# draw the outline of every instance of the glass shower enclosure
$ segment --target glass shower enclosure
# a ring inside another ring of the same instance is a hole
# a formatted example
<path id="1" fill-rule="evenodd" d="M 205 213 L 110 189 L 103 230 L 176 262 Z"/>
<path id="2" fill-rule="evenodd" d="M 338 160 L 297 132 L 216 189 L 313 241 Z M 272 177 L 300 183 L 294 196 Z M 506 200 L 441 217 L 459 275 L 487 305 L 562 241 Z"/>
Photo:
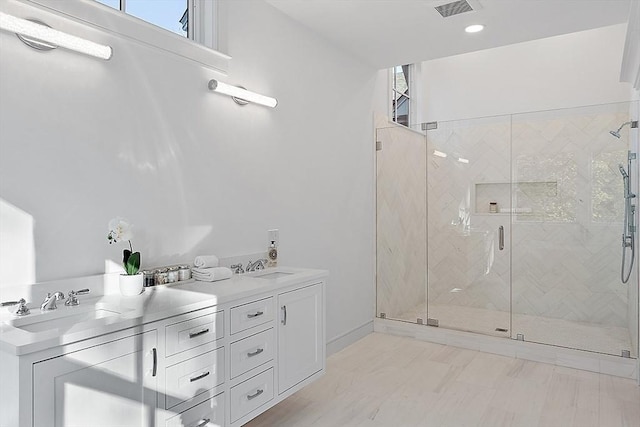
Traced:
<path id="1" fill-rule="evenodd" d="M 637 120 L 637 103 L 622 103 L 437 123 L 437 128 L 425 131 L 394 126 L 377 129 L 376 138 L 383 148 L 377 152 L 377 317 L 615 355 L 637 357 L 638 341 L 638 269 L 635 265 L 628 284 L 621 283 L 621 238 L 624 223 L 625 195 L 620 165 L 627 166 L 631 144 L 637 144 L 637 129 L 624 128 L 618 140 L 610 132 L 629 120 Z M 633 183 L 637 182 L 638 164 L 633 160 Z"/>

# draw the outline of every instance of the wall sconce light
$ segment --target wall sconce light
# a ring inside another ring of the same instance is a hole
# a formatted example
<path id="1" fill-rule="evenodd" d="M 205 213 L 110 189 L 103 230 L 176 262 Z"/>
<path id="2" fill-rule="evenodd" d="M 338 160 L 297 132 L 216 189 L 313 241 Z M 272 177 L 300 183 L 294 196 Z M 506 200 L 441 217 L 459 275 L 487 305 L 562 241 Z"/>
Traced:
<path id="1" fill-rule="evenodd" d="M 30 20 L 20 18 L 0 12 L 0 29 L 11 32 L 16 33 L 19 39 L 29 46 L 39 50 L 51 50 L 60 47 L 106 60 L 110 59 L 112 55 L 112 47 L 92 42 L 54 29 L 43 23 L 38 21 Z"/>
<path id="2" fill-rule="evenodd" d="M 240 87 L 227 84 L 214 79 L 211 79 L 208 84 L 208 88 L 212 91 L 230 96 L 238 105 L 245 105 L 250 102 L 273 108 L 277 106 L 278 101 L 274 98 L 258 94 Z"/>

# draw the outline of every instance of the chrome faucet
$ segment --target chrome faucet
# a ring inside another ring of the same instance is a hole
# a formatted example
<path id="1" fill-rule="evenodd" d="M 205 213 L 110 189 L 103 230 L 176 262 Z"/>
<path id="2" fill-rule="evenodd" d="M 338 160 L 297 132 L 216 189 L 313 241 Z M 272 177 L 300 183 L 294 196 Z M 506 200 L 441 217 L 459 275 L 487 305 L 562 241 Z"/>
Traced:
<path id="1" fill-rule="evenodd" d="M 246 268 L 245 269 L 246 272 L 250 272 L 264 269 L 266 267 L 267 259 L 260 259 L 254 262 L 250 261 L 249 261 Z"/>
<path id="2" fill-rule="evenodd" d="M 53 294 L 48 293 L 43 302 L 41 305 L 41 310 L 46 311 L 54 310 L 57 309 L 56 302 L 57 300 L 61 300 L 65 298 L 63 293 L 59 291 L 58 291 Z"/>

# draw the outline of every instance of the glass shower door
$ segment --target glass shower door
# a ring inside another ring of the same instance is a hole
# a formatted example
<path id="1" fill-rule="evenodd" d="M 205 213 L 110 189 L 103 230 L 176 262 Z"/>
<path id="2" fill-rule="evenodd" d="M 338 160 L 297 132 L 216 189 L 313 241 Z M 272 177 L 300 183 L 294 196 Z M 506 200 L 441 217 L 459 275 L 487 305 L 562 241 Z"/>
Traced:
<path id="1" fill-rule="evenodd" d="M 513 198 L 514 214 L 512 220 L 513 320 L 512 337 L 547 344 L 617 355 L 626 351 L 635 356 L 628 325 L 628 287 L 620 283 L 620 252 L 624 205 L 622 178 L 618 165 L 627 165 L 628 129 L 624 130 L 620 139 L 614 138 L 609 132 L 629 120 L 629 103 L 624 103 L 513 115 Z"/>
<path id="2" fill-rule="evenodd" d="M 396 125 L 376 129 L 376 139 L 379 149 L 376 153 L 377 181 L 377 260 L 376 285 L 377 291 L 377 317 L 399 320 L 415 323 L 426 316 L 426 145 L 424 134 Z"/>
<path id="3" fill-rule="evenodd" d="M 442 327 L 501 336 L 510 336 L 510 232 L 511 200 L 510 157 L 510 116 L 497 117 L 437 123 L 437 129 L 427 131 L 428 183 L 428 315 L 430 324 Z"/>

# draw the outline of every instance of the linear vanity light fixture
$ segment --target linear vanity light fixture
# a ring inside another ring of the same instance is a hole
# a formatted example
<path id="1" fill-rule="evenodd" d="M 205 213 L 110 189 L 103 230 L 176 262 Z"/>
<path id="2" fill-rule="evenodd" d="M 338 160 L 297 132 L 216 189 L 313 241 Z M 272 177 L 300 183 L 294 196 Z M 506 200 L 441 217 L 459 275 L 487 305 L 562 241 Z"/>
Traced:
<path id="1" fill-rule="evenodd" d="M 112 55 L 112 47 L 103 45 L 56 30 L 39 21 L 29 20 L 20 18 L 0 12 L 0 29 L 15 33 L 21 41 L 33 48 L 40 50 L 51 50 L 60 47 L 106 60 L 110 59 Z"/>
<path id="2" fill-rule="evenodd" d="M 273 108 L 277 106 L 278 101 L 274 98 L 258 94 L 240 87 L 227 84 L 214 79 L 209 81 L 208 86 L 210 90 L 230 96 L 234 101 L 240 105 L 245 105 L 250 102 Z"/>

